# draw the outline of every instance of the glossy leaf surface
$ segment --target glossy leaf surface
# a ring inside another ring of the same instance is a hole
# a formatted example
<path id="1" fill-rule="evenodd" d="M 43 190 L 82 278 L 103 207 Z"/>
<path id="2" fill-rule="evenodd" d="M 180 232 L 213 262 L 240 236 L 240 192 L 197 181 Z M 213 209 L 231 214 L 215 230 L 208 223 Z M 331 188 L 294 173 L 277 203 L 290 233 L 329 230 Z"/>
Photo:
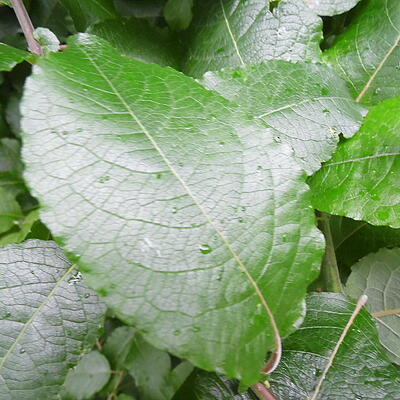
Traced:
<path id="1" fill-rule="evenodd" d="M 216 91 L 228 99 L 236 102 L 249 113 L 255 117 L 263 120 L 275 130 L 275 140 L 287 143 L 291 146 L 299 163 L 308 173 L 312 173 L 319 169 L 323 161 L 327 161 L 335 150 L 340 133 L 349 138 L 357 131 L 362 121 L 363 108 L 356 104 L 352 98 L 344 82 L 333 70 L 322 64 L 302 63 L 293 63 L 281 60 L 272 60 L 259 65 L 242 67 L 238 69 L 225 69 L 219 72 L 207 72 L 200 82 L 208 88 Z"/>
<path id="2" fill-rule="evenodd" d="M 364 294 L 368 295 L 369 300 L 367 306 L 368 309 L 376 318 L 381 341 L 393 362 L 399 364 L 400 360 L 400 295 L 399 291 L 400 283 L 400 248 L 393 249 L 382 249 L 376 253 L 372 253 L 362 259 L 352 267 L 352 271 L 346 284 L 346 291 L 348 295 L 355 298 Z"/>
<path id="3" fill-rule="evenodd" d="M 400 2 L 396 0 L 365 0 L 358 10 L 357 16 L 348 29 L 340 35 L 333 47 L 324 53 L 325 60 L 331 63 L 349 83 L 356 98 L 366 104 L 376 104 L 383 100 L 399 95 L 400 86 L 399 81 L 400 47 L 398 46 L 400 41 Z"/>
<path id="4" fill-rule="evenodd" d="M 246 115 L 235 105 L 174 70 L 144 63 L 122 56 L 101 39 L 88 35 L 80 35 L 70 41 L 68 50 L 62 53 L 54 53 L 39 62 L 27 84 L 23 103 L 24 157 L 28 183 L 43 206 L 42 219 L 81 267 L 90 286 L 96 289 L 120 318 L 140 329 L 145 339 L 156 347 L 172 352 L 206 369 L 215 369 L 233 377 L 240 377 L 247 383 L 254 383 L 263 364 L 265 351 L 276 346 L 269 306 L 274 314 L 282 336 L 286 336 L 300 323 L 304 310 L 303 300 L 306 286 L 315 278 L 321 258 L 322 239 L 315 227 L 303 174 L 286 146 L 275 142 L 270 128 Z"/>
<path id="5" fill-rule="evenodd" d="M 322 16 L 332 16 L 346 12 L 353 8 L 360 0 L 304 0 L 306 5 L 316 13 Z"/>
<path id="6" fill-rule="evenodd" d="M 334 214 L 346 216 L 358 220 L 363 220 L 375 225 L 386 225 L 396 228 L 400 228 L 400 183 L 398 177 L 400 169 L 400 98 L 395 98 L 386 101 L 372 108 L 367 116 L 363 125 L 357 135 L 340 144 L 336 153 L 314 176 L 310 182 L 313 193 L 313 203 L 316 209 Z"/>
<path id="7" fill-rule="evenodd" d="M 319 42 L 322 37 L 322 21 L 305 4 L 297 0 L 282 0 L 273 12 L 269 11 L 269 2 L 262 0 L 210 0 L 199 2 L 195 13 L 195 18 L 192 24 L 188 56 L 184 68 L 185 73 L 197 77 L 202 76 L 205 72 L 219 70 L 224 67 L 233 67 L 248 64 L 253 64 L 272 59 L 283 59 L 293 61 L 319 59 L 320 55 Z"/>
<path id="8" fill-rule="evenodd" d="M 272 375 L 270 381 L 272 390 L 278 399 L 292 400 L 307 399 L 319 400 L 364 399 L 373 400 L 388 399 L 395 400 L 400 399 L 399 385 L 400 381 L 400 373 L 397 367 L 391 364 L 379 342 L 378 335 L 374 321 L 366 310 L 362 310 L 355 319 L 343 341 L 339 341 L 341 335 L 349 321 L 355 308 L 355 304 L 342 295 L 330 293 L 310 294 L 307 301 L 307 313 L 305 321 L 298 331 L 289 337 L 285 342 L 283 358 L 279 367 Z M 331 361 L 332 363 L 325 376 L 324 371 L 338 341 L 340 345 L 336 355 Z M 316 384 L 324 377 L 320 390 L 316 394 Z"/>
<path id="9" fill-rule="evenodd" d="M 33 240 L 17 245 L 10 245 L 0 248 L 0 398 L 6 400 L 30 400 L 35 399 L 52 400 L 57 396 L 64 381 L 69 368 L 77 362 L 80 354 L 92 346 L 102 322 L 104 307 L 99 301 L 98 296 L 83 283 L 56 243 Z"/>

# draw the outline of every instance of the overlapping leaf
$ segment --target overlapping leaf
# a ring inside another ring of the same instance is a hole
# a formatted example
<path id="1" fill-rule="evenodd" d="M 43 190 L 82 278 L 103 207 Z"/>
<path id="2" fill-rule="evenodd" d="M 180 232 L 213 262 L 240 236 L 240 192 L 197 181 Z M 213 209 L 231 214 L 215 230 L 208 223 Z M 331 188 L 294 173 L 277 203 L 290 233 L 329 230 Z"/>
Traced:
<path id="1" fill-rule="evenodd" d="M 353 297 L 358 297 L 362 294 L 368 295 L 369 300 L 367 306 L 368 309 L 376 318 L 381 341 L 393 362 L 399 364 L 400 360 L 400 295 L 399 291 L 400 279 L 400 248 L 394 249 L 382 249 L 365 257 L 352 267 L 352 271 L 346 285 L 346 292 Z"/>
<path id="2" fill-rule="evenodd" d="M 360 0 L 303 0 L 307 6 L 311 8 L 315 12 L 319 15 L 326 16 L 331 16 L 343 13 L 353 8 Z"/>
<path id="3" fill-rule="evenodd" d="M 272 390 L 279 399 L 291 400 L 308 399 L 316 400 L 365 399 L 371 400 L 386 399 L 396 400 L 400 398 L 399 386 L 400 382 L 400 373 L 397 367 L 391 364 L 379 342 L 375 324 L 373 318 L 363 309 L 351 325 L 342 342 L 340 338 L 351 317 L 356 305 L 339 294 L 311 294 L 307 301 L 307 316 L 301 328 L 286 340 L 281 364 L 272 375 L 270 380 Z M 334 357 L 333 353 L 338 341 L 340 344 Z M 332 363 L 330 368 L 325 372 L 329 359 Z M 318 385 L 322 378 L 322 386 Z"/>
<path id="4" fill-rule="evenodd" d="M 60 0 L 60 1 L 70 13 L 77 30 L 83 32 L 90 25 L 97 22 L 116 17 L 117 15 L 114 7 L 113 0 L 87 0 L 83 1 L 79 0 Z"/>
<path id="5" fill-rule="evenodd" d="M 25 60 L 30 54 L 26 52 L 3 43 L 0 43 L 0 71 L 10 71 L 19 63 Z"/>
<path id="6" fill-rule="evenodd" d="M 224 67 L 233 67 L 248 64 L 254 64 L 271 59 L 283 59 L 293 61 L 313 59 L 319 59 L 320 55 L 319 43 L 322 38 L 322 23 L 319 17 L 302 2 L 297 0 L 281 0 L 273 13 L 269 9 L 269 2 L 265 0 L 210 0 L 198 2 L 197 8 L 194 13 L 195 19 L 192 24 L 193 28 L 190 36 L 189 51 L 184 67 L 185 73 L 198 77 L 209 71 L 219 70 Z"/>
<path id="7" fill-rule="evenodd" d="M 328 160 L 336 148 L 340 133 L 349 138 L 358 130 L 362 120 L 363 108 L 355 103 L 343 81 L 333 70 L 321 64 L 307 63 L 293 63 L 281 60 L 272 60 L 259 65 L 206 73 L 201 82 L 204 86 L 216 91 L 228 99 L 236 102 L 249 113 L 255 117 L 263 120 L 275 129 L 275 140 L 288 143 L 292 148 L 301 166 L 309 173 L 314 172 L 320 168 L 322 162 Z"/>
<path id="8" fill-rule="evenodd" d="M 80 354 L 93 345 L 105 311 L 96 294 L 85 286 L 79 277 L 73 274 L 74 268 L 64 256 L 60 248 L 53 242 L 45 242 L 34 240 L 18 245 L 10 245 L 0 248 L 0 398 L 6 400 L 54 399 L 59 392 L 69 368 L 77 362 Z"/>
<path id="9" fill-rule="evenodd" d="M 366 104 L 376 104 L 383 100 L 399 95 L 400 87 L 399 81 L 400 49 L 399 45 L 400 39 L 400 2 L 396 0 L 365 0 L 358 11 L 358 15 L 348 29 L 339 36 L 334 46 L 323 54 L 325 59 L 336 67 L 338 71 L 351 85 L 354 96 L 360 101 Z"/>
<path id="10" fill-rule="evenodd" d="M 352 138 L 341 144 L 331 160 L 325 164 L 310 181 L 313 194 L 313 205 L 319 210 L 349 217 L 359 220 L 363 220 L 375 225 L 386 225 L 396 228 L 400 228 L 400 185 L 398 177 L 400 169 L 400 98 L 394 98 L 381 103 L 371 109 L 360 131 Z"/>
<path id="11" fill-rule="evenodd" d="M 122 53 L 126 55 L 148 63 L 156 63 L 163 66 L 170 66 L 176 69 L 179 69 L 182 56 L 180 46 L 177 40 L 167 29 L 163 29 L 149 25 L 148 21 L 132 18 L 122 18 L 118 19 L 108 20 L 90 27 L 88 31 L 107 40 L 117 49 Z"/>
<path id="12" fill-rule="evenodd" d="M 266 350 L 275 347 L 273 323 L 268 311 L 270 306 L 283 337 L 289 334 L 301 320 L 305 288 L 315 277 L 321 258 L 321 237 L 314 225 L 314 217 L 302 179 L 303 175 L 286 146 L 274 142 L 271 130 L 260 121 L 249 118 L 235 105 L 174 70 L 140 62 L 122 56 L 101 39 L 87 34 L 72 39 L 66 52 L 52 54 L 39 62 L 27 84 L 23 103 L 24 157 L 29 184 L 43 205 L 43 220 L 81 266 L 88 281 L 122 320 L 136 325 L 151 344 L 185 358 L 206 369 L 214 369 L 249 383 L 256 382 Z"/>

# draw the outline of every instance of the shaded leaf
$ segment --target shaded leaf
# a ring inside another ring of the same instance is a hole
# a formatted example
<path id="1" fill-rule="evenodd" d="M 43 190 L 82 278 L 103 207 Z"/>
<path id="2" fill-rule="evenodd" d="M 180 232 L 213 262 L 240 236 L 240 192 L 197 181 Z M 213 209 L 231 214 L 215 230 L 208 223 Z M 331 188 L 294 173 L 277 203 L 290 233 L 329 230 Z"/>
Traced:
<path id="1" fill-rule="evenodd" d="M 139 391 L 146 400 L 170 400 L 178 389 L 193 370 L 193 366 L 186 361 L 182 362 L 171 371 L 171 360 L 169 354 L 155 348 L 143 340 L 139 334 L 136 334 L 132 340 L 130 349 L 125 362 L 125 367 L 134 378 Z"/>
<path id="2" fill-rule="evenodd" d="M 382 249 L 365 257 L 352 267 L 352 272 L 349 277 L 346 286 L 346 292 L 349 296 L 358 297 L 364 294 L 368 295 L 368 301 L 367 308 L 376 318 L 381 341 L 392 361 L 398 364 L 400 363 L 400 295 L 399 291 L 400 283 L 400 248 L 395 249 Z"/>
<path id="3" fill-rule="evenodd" d="M 176 30 L 183 30 L 189 27 L 193 15 L 192 12 L 193 4 L 193 0 L 168 0 L 164 8 L 164 16 L 167 22 L 170 27 Z"/>
<path id="4" fill-rule="evenodd" d="M 61 250 L 55 243 L 32 240 L 18 245 L 10 245 L 0 248 L 0 398 L 6 400 L 54 399 L 59 392 L 69 368 L 77 362 L 81 353 L 90 349 L 94 342 L 105 310 L 95 293 L 88 289 L 78 276 L 73 274 L 74 268 L 64 256 Z"/>
<path id="5" fill-rule="evenodd" d="M 147 63 L 156 63 L 165 66 L 170 66 L 179 70 L 181 54 L 181 48 L 174 35 L 168 30 L 152 26 L 145 20 L 141 20 L 133 18 L 122 18 L 120 19 L 108 20 L 90 27 L 88 31 L 105 39 L 123 54 Z"/>
<path id="6" fill-rule="evenodd" d="M 85 34 L 71 39 L 68 50 L 62 53 L 53 53 L 39 61 L 27 83 L 23 103 L 24 156 L 27 180 L 43 207 L 42 220 L 80 266 L 89 284 L 99 292 L 118 317 L 141 330 L 146 341 L 206 369 L 215 369 L 229 376 L 242 378 L 246 385 L 254 383 L 263 364 L 265 352 L 278 344 L 268 304 L 273 311 L 282 336 L 286 336 L 297 327 L 304 312 L 305 287 L 316 277 L 321 260 L 323 244 L 308 197 L 303 173 L 297 166 L 288 147 L 274 142 L 271 131 L 262 122 L 249 118 L 235 105 L 174 70 L 122 57 L 102 39 Z"/>
<path id="7" fill-rule="evenodd" d="M 333 47 L 324 53 L 325 60 L 331 63 L 351 86 L 354 97 L 366 104 L 376 104 L 381 101 L 398 95 L 400 90 L 399 79 L 400 51 L 399 43 L 400 39 L 400 2 L 396 0 L 367 0 L 362 2 L 361 6 L 358 10 L 358 15 L 347 30 L 339 36 Z"/>
<path id="8" fill-rule="evenodd" d="M 351 266 L 357 262 L 361 258 L 372 252 L 375 252 L 384 247 L 400 247 L 400 229 L 395 229 L 383 226 L 374 226 L 369 224 L 364 221 L 357 221 L 347 218 L 339 216 L 331 216 L 330 222 L 336 256 L 343 276 L 349 271 Z"/>
<path id="9" fill-rule="evenodd" d="M 19 243 L 23 241 L 32 231 L 33 226 L 39 219 L 39 210 L 35 209 L 26 215 L 20 215 L 15 228 L 19 228 L 14 230 L 13 230 L 4 234 L 0 236 L 0 245 L 15 243 Z"/>
<path id="10" fill-rule="evenodd" d="M 133 1 L 129 0 L 114 0 L 116 8 L 119 14 L 123 16 L 133 16 L 137 18 L 157 18 L 162 16 L 165 3 L 166 0 L 137 0 Z"/>
<path id="11" fill-rule="evenodd" d="M 340 133 L 349 138 L 358 130 L 362 120 L 363 108 L 357 105 L 352 98 L 345 84 L 337 74 L 325 65 L 308 63 L 293 63 L 281 60 L 272 60 L 256 66 L 247 66 L 237 69 L 225 69 L 219 72 L 209 72 L 205 74 L 201 82 L 206 87 L 216 91 L 226 98 L 235 101 L 250 114 L 263 120 L 275 129 L 275 140 L 288 143 L 292 148 L 300 164 L 308 173 L 312 173 L 319 169 L 322 162 L 329 159 L 336 148 Z"/>
<path id="12" fill-rule="evenodd" d="M 359 399 L 377 400 L 385 398 L 393 400 L 400 399 L 399 385 L 400 381 L 400 373 L 397 367 L 391 364 L 379 342 L 377 330 L 373 319 L 365 310 L 361 310 L 341 343 L 340 338 L 350 320 L 355 309 L 355 304 L 347 300 L 343 295 L 330 293 L 310 294 L 307 301 L 307 314 L 304 322 L 298 331 L 286 339 L 282 361 L 278 368 L 272 375 L 270 380 L 272 390 L 278 399 L 293 400 L 305 399 L 320 400 Z M 324 371 L 329 361 L 333 362 L 325 376 Z M 340 343 L 336 355 L 332 358 L 335 346 Z M 322 377 L 322 385 L 316 394 L 316 388 Z"/>
<path id="13" fill-rule="evenodd" d="M 64 385 L 68 394 L 73 396 L 74 400 L 84 400 L 89 398 L 96 393 L 101 390 L 108 381 L 111 375 L 110 368 L 107 358 L 97 351 L 93 351 L 85 355 L 84 355 L 75 368 L 69 371 Z"/>
<path id="14" fill-rule="evenodd" d="M 25 60 L 30 56 L 28 52 L 15 48 L 3 43 L 0 43 L 0 71 L 10 71 L 19 63 Z"/>
<path id="15" fill-rule="evenodd" d="M 5 232 L 6 232 L 16 225 L 22 217 L 22 212 L 20 207 L 18 203 L 15 198 L 15 194 L 8 190 L 0 186 L 0 235 Z"/>
<path id="16" fill-rule="evenodd" d="M 367 116 L 363 125 L 356 136 L 340 144 L 337 151 L 329 162 L 323 165 L 310 181 L 313 194 L 313 203 L 315 208 L 333 214 L 346 216 L 358 220 L 362 220 L 375 225 L 386 225 L 396 228 L 400 228 L 400 186 L 398 175 L 400 168 L 400 132 L 399 128 L 400 118 L 400 97 L 386 101 L 372 108 Z"/>
<path id="17" fill-rule="evenodd" d="M 210 0 L 198 2 L 194 13 L 195 17 L 191 31 L 188 56 L 184 66 L 185 73 L 198 77 L 209 71 L 219 70 L 224 67 L 233 67 L 248 64 L 255 64 L 272 59 L 282 59 L 293 61 L 319 59 L 320 55 L 319 42 L 322 38 L 322 21 L 305 4 L 297 0 L 282 0 L 273 12 L 269 12 L 269 4 L 264 0 L 250 0 L 246 1 L 236 0 Z"/>
<path id="18" fill-rule="evenodd" d="M 20 145 L 18 141 L 10 138 L 0 139 L 0 188 L 8 190 L 15 194 L 21 193 L 24 189 L 24 184 L 21 176 L 23 167 L 20 158 Z"/>
<path id="19" fill-rule="evenodd" d="M 90 25 L 102 21 L 106 19 L 115 18 L 117 15 L 114 8 L 113 0 L 83 0 L 85 1 L 77 0 L 59 0 L 69 12 L 74 22 L 77 31 L 83 32 Z"/>
<path id="20" fill-rule="evenodd" d="M 360 0 L 303 0 L 306 4 L 309 7 L 317 14 L 323 16 L 332 16 L 346 12 L 353 8 Z"/>
<path id="21" fill-rule="evenodd" d="M 250 391 L 238 394 L 238 381 L 230 380 L 223 376 L 197 369 L 196 369 L 185 382 L 172 400 L 185 400 L 189 399 L 204 400 L 258 400 L 257 396 Z"/>

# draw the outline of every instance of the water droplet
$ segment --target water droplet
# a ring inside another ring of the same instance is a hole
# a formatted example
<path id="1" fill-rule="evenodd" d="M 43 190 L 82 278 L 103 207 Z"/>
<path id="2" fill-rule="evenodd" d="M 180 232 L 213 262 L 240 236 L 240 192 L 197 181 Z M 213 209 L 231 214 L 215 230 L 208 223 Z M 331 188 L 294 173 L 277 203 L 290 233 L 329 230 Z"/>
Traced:
<path id="1" fill-rule="evenodd" d="M 222 47 L 218 49 L 217 49 L 216 53 L 219 54 L 225 51 L 225 49 L 226 48 Z"/>
<path id="2" fill-rule="evenodd" d="M 212 248 L 207 244 L 201 244 L 199 247 L 200 252 L 203 254 L 207 254 L 211 252 L 212 252 Z"/>
<path id="3" fill-rule="evenodd" d="M 90 296 L 89 292 L 88 294 L 87 292 L 84 296 L 84 298 L 89 298 Z"/>
<path id="4" fill-rule="evenodd" d="M 376 193 L 375 193 L 371 195 L 371 198 L 374 200 L 379 201 L 381 199 L 379 195 Z"/>
<path id="5" fill-rule="evenodd" d="M 241 211 L 245 212 L 246 211 L 246 207 L 244 206 L 243 206 L 239 209 L 241 209 Z"/>
<path id="6" fill-rule="evenodd" d="M 178 210 L 176 209 L 178 208 L 174 207 L 172 209 L 172 213 L 175 214 L 176 214 Z"/>
<path id="7" fill-rule="evenodd" d="M 68 135 L 69 132 L 67 131 L 62 131 L 62 133 L 61 131 L 62 135 L 65 135 L 63 136 Z"/>
<path id="8" fill-rule="evenodd" d="M 178 329 L 174 331 L 173 334 L 175 336 L 179 336 L 181 333 L 182 332 Z"/>
<path id="9" fill-rule="evenodd" d="M 100 117 L 105 120 L 109 118 L 109 115 L 105 114 Z"/>
<path id="10" fill-rule="evenodd" d="M 198 332 L 202 329 L 200 327 L 196 326 L 194 326 L 193 329 L 194 332 Z"/>
<path id="11" fill-rule="evenodd" d="M 331 112 L 327 109 L 323 109 L 323 113 L 329 113 Z"/>
<path id="12" fill-rule="evenodd" d="M 82 280 L 82 276 L 80 272 L 76 271 L 75 270 L 67 281 L 69 285 L 75 284 L 81 280 Z"/>
<path id="13" fill-rule="evenodd" d="M 216 281 L 221 281 L 222 279 L 222 273 L 220 273 L 218 274 L 216 279 L 218 280 Z"/>
<path id="14" fill-rule="evenodd" d="M 104 176 L 102 177 L 98 180 L 100 184 L 101 183 L 104 183 L 110 180 L 110 177 L 108 176 Z"/>
<path id="15" fill-rule="evenodd" d="M 315 374 L 317 377 L 321 376 L 322 374 L 322 370 L 318 369 L 316 369 Z"/>
<path id="16" fill-rule="evenodd" d="M 21 348 L 19 352 L 21 354 L 25 353 L 26 352 L 25 349 Z"/>
<path id="17" fill-rule="evenodd" d="M 161 173 L 157 173 L 156 176 L 157 179 L 161 179 L 162 175 Z"/>
<path id="18" fill-rule="evenodd" d="M 178 162 L 179 167 L 183 167 L 184 165 L 184 163 L 182 162 Z"/>
<path id="19" fill-rule="evenodd" d="M 76 132 L 79 132 L 77 133 L 83 132 L 83 129 L 82 128 L 78 128 L 77 127 Z"/>
<path id="20" fill-rule="evenodd" d="M 282 140 L 281 139 L 279 136 L 274 136 L 273 140 L 278 143 L 281 143 Z"/>
<path id="21" fill-rule="evenodd" d="M 374 95 L 378 95 L 381 91 L 381 87 L 380 89 L 379 87 L 375 89 L 374 94 Z"/>
<path id="22" fill-rule="evenodd" d="M 244 222 L 244 218 L 240 217 L 238 219 L 239 223 L 243 223 Z"/>
<path id="23" fill-rule="evenodd" d="M 10 312 L 6 312 L 3 316 L 3 319 L 6 319 L 10 317 L 11 315 L 11 313 Z"/>
<path id="24" fill-rule="evenodd" d="M 221 146 L 225 145 L 225 142 L 224 141 L 220 141 L 219 144 Z"/>
<path id="25" fill-rule="evenodd" d="M 257 169 L 259 171 L 263 170 L 263 168 L 260 164 L 259 166 L 258 164 Z"/>

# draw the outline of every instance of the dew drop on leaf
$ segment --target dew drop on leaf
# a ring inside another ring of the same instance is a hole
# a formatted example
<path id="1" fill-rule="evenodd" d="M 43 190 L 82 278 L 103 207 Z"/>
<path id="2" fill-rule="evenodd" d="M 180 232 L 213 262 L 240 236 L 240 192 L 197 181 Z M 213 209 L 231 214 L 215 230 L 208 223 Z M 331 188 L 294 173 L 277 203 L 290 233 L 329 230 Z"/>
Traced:
<path id="1" fill-rule="evenodd" d="M 25 349 L 21 348 L 19 352 L 21 354 L 25 353 Z"/>
<path id="2" fill-rule="evenodd" d="M 176 209 L 178 208 L 174 207 L 172 209 L 172 213 L 175 214 L 176 214 L 178 210 Z"/>
<path id="3" fill-rule="evenodd" d="M 179 336 L 181 333 L 182 332 L 178 329 L 174 331 L 173 334 L 175 336 Z"/>
<path id="4" fill-rule="evenodd" d="M 211 252 L 212 252 L 212 248 L 207 244 L 201 244 L 199 247 L 200 252 L 203 254 L 207 254 Z"/>

